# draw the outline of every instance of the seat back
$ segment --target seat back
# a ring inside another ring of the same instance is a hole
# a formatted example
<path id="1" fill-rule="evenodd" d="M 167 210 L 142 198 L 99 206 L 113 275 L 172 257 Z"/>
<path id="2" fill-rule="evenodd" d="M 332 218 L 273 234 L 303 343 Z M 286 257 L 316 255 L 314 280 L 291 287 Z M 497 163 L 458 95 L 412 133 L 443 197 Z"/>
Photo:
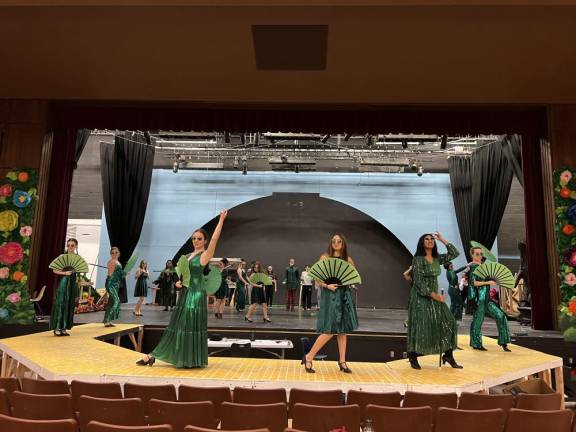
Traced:
<path id="1" fill-rule="evenodd" d="M 20 418 L 38 420 L 48 420 L 75 419 L 72 398 L 70 394 L 59 394 L 55 395 L 33 394 L 16 391 L 12 393 L 11 400 L 13 416 Z"/>
<path id="2" fill-rule="evenodd" d="M 372 405 L 368 405 L 366 409 L 366 417 L 372 420 L 374 431 L 381 431 L 408 432 L 431 432 L 433 425 L 433 411 L 431 407 L 400 408 L 401 407 L 387 407 Z"/>
<path id="3" fill-rule="evenodd" d="M 0 431 L 5 432 L 77 432 L 77 422 L 71 419 L 61 420 L 37 420 L 21 419 L 0 414 Z"/>
<path id="4" fill-rule="evenodd" d="M 221 406 L 223 402 L 232 402 L 232 396 L 229 387 L 197 387 L 184 385 L 180 385 L 178 392 L 178 401 L 183 402 L 194 402 L 211 401 L 214 405 L 216 419 L 221 419 Z"/>
<path id="5" fill-rule="evenodd" d="M 19 380 L 13 377 L 6 377 L 4 378 L 0 378 L 0 389 L 2 389 L 6 391 L 9 397 L 13 391 L 19 391 L 21 390 Z"/>
<path id="6" fill-rule="evenodd" d="M 307 390 L 294 388 L 290 390 L 289 403 L 289 410 L 291 412 L 296 403 L 320 406 L 337 406 L 342 405 L 343 399 L 343 393 L 339 390 L 323 390 L 319 391 L 315 390 Z"/>
<path id="7" fill-rule="evenodd" d="M 81 396 L 88 396 L 97 398 L 112 399 L 122 399 L 122 389 L 120 384 L 115 382 L 109 383 L 96 383 L 79 381 L 73 380 L 70 386 L 75 408 L 78 412 L 78 401 Z"/>
<path id="8" fill-rule="evenodd" d="M 36 394 L 70 394 L 70 388 L 68 382 L 65 380 L 40 380 L 28 378 L 22 378 L 21 384 L 23 392 L 27 393 Z"/>
<path id="9" fill-rule="evenodd" d="M 572 417 L 572 412 L 568 410 L 546 411 L 535 411 L 512 408 L 508 414 L 505 429 L 506 432 L 540 432 L 544 431 L 565 432 L 569 432 L 571 427 Z"/>
<path id="10" fill-rule="evenodd" d="M 167 424 L 162 425 L 146 426 L 126 426 L 112 425 L 95 421 L 91 421 L 87 427 L 87 432 L 173 432 L 173 428 Z"/>
<path id="11" fill-rule="evenodd" d="M 510 394 L 504 394 L 492 395 L 473 393 L 461 393 L 458 405 L 458 409 L 471 410 L 485 410 L 501 408 L 506 413 L 514 406 L 514 396 Z"/>
<path id="12" fill-rule="evenodd" d="M 358 405 L 335 406 L 327 406 L 311 405 L 296 403 L 292 410 L 292 426 L 297 429 L 309 432 L 323 432 L 338 428 L 344 427 L 346 431 L 360 431 L 360 409 Z"/>
<path id="13" fill-rule="evenodd" d="M 562 394 L 558 393 L 544 394 L 529 394 L 521 393 L 516 396 L 516 408 L 520 409 L 538 411 L 554 411 L 562 409 Z"/>
<path id="14" fill-rule="evenodd" d="M 1 389 L 0 390 L 0 414 L 6 415 L 10 416 L 11 414 L 9 399 L 7 390 Z"/>
<path id="15" fill-rule="evenodd" d="M 176 389 L 174 385 L 170 384 L 162 385 L 144 385 L 129 383 L 124 383 L 124 398 L 140 398 L 143 403 L 145 416 L 149 416 L 149 401 L 153 399 L 165 401 L 170 401 L 174 402 L 177 401 Z"/>
<path id="16" fill-rule="evenodd" d="M 81 431 L 85 431 L 87 426 L 90 421 L 96 421 L 110 424 L 126 426 L 141 426 L 145 425 L 143 406 L 142 402 L 139 398 L 123 399 L 113 399 L 97 398 L 89 396 L 80 396 L 78 403 L 79 419 L 80 427 Z"/>
<path id="17" fill-rule="evenodd" d="M 282 432 L 287 427 L 288 423 L 286 407 L 284 403 L 257 405 L 238 404 L 227 402 L 223 402 L 222 407 L 221 428 L 225 430 L 231 430 L 254 429 L 266 428 L 273 432 Z"/>
<path id="18" fill-rule="evenodd" d="M 164 401 L 153 399 L 149 403 L 149 413 L 148 422 L 152 425 L 170 424 L 175 432 L 183 432 L 185 426 L 191 425 L 216 428 L 218 423 L 214 413 L 214 405 L 210 401 L 198 402 L 180 402 Z"/>
<path id="19" fill-rule="evenodd" d="M 286 390 L 282 388 L 272 389 L 258 389 L 239 387 L 235 387 L 232 394 L 233 398 L 232 399 L 234 403 L 249 404 L 260 404 L 287 403 L 287 395 Z"/>
<path id="20" fill-rule="evenodd" d="M 398 392 L 389 392 L 385 393 L 375 392 L 367 392 L 355 390 L 349 390 L 347 394 L 346 403 L 348 405 L 358 405 L 360 408 L 361 421 L 367 418 L 365 414 L 366 408 L 369 404 L 381 406 L 386 406 L 399 407 L 403 396 Z"/>
<path id="21" fill-rule="evenodd" d="M 506 413 L 500 408 L 488 410 L 467 410 L 447 408 L 440 407 L 436 413 L 435 426 L 435 432 L 452 432 L 459 430 L 470 432 L 502 432 L 503 430 L 506 418 Z"/>
<path id="22" fill-rule="evenodd" d="M 458 401 L 458 397 L 456 393 L 424 393 L 407 391 L 404 396 L 403 407 L 415 407 L 430 406 L 435 413 L 439 407 L 452 408 L 457 408 Z"/>

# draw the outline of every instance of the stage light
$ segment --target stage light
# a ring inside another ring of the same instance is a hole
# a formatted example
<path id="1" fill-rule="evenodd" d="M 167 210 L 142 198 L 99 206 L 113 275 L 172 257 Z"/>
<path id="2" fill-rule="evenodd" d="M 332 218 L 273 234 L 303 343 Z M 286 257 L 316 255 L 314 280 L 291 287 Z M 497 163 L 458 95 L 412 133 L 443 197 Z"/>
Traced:
<path id="1" fill-rule="evenodd" d="M 418 164 L 417 166 L 416 162 L 412 162 L 411 167 L 412 170 L 416 171 L 418 168 Z"/>
<path id="2" fill-rule="evenodd" d="M 442 135 L 441 139 L 440 148 L 440 149 L 445 150 L 446 150 L 448 141 L 448 139 L 447 135 Z"/>
<path id="3" fill-rule="evenodd" d="M 349 140 L 352 136 L 352 134 L 348 133 L 344 136 L 344 141 L 346 142 L 350 141 Z"/>
<path id="4" fill-rule="evenodd" d="M 242 175 L 247 175 L 247 166 L 248 165 L 244 164 L 242 170 Z"/>
<path id="5" fill-rule="evenodd" d="M 421 165 L 419 166 L 418 167 L 417 174 L 420 178 L 423 175 L 424 171 L 424 169 L 422 165 Z"/>
<path id="6" fill-rule="evenodd" d="M 256 131 L 254 141 L 257 146 L 259 144 L 259 140 L 260 134 L 261 133 L 257 132 Z"/>
<path id="7" fill-rule="evenodd" d="M 284 154 L 282 154 L 281 157 L 281 162 L 283 163 L 287 163 L 288 161 L 288 157 Z"/>
<path id="8" fill-rule="evenodd" d="M 245 134 L 243 133 L 241 134 L 240 135 L 241 144 L 244 145 L 246 144 L 246 141 Z"/>
<path id="9" fill-rule="evenodd" d="M 324 144 L 326 144 L 326 143 L 330 137 L 330 134 L 327 134 L 323 136 L 320 141 Z"/>
<path id="10" fill-rule="evenodd" d="M 295 173 L 299 173 L 300 172 L 299 169 L 299 165 L 295 165 L 294 170 Z"/>
<path id="11" fill-rule="evenodd" d="M 172 171 L 174 172 L 172 173 L 177 173 L 179 169 L 179 163 L 178 161 L 174 161 Z"/>
<path id="12" fill-rule="evenodd" d="M 369 134 L 367 134 L 365 138 L 366 138 L 366 146 L 371 147 L 373 144 L 373 136 Z"/>
<path id="13" fill-rule="evenodd" d="M 403 141 L 402 140 L 401 145 L 403 149 L 407 149 L 408 147 L 408 143 L 407 141 Z"/>
<path id="14" fill-rule="evenodd" d="M 239 158 L 240 157 L 236 156 L 235 155 L 233 163 L 233 167 L 234 169 L 238 169 L 239 165 Z"/>
<path id="15" fill-rule="evenodd" d="M 230 136 L 229 132 L 224 132 L 224 142 L 226 143 L 230 143 Z"/>

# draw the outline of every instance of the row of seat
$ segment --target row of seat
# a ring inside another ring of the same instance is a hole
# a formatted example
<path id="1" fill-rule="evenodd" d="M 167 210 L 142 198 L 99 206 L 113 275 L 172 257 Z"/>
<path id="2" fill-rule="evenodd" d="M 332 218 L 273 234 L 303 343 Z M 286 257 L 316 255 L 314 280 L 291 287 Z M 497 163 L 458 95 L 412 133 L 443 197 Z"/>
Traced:
<path id="1" fill-rule="evenodd" d="M 375 432 L 453 432 L 457 430 L 463 432 L 540 432 L 546 430 L 557 432 L 576 432 L 576 421 L 572 424 L 572 412 L 568 410 L 548 411 L 531 411 L 512 408 L 506 414 L 502 409 L 486 410 L 463 410 L 440 407 L 434 417 L 432 407 L 401 408 L 370 405 L 366 408 Z M 360 409 L 357 405 L 337 406 L 333 407 L 298 404 L 294 407 L 295 414 L 291 429 L 286 428 L 286 408 L 284 404 L 273 404 L 260 407 L 282 419 L 283 425 L 272 416 L 267 416 L 267 421 L 260 416 L 254 416 L 239 422 L 223 420 L 221 429 L 187 425 L 180 430 L 169 424 L 128 426 L 94 421 L 80 427 L 81 432 L 178 432 L 221 432 L 225 431 L 276 432 L 325 432 L 337 430 L 344 430 L 349 432 L 360 431 Z M 60 420 L 26 420 L 0 415 L 0 431 L 5 432 L 77 432 L 77 423 L 74 419 Z M 244 405 L 237 408 L 255 407 L 250 405 Z M 225 406 L 234 404 L 224 403 Z"/>

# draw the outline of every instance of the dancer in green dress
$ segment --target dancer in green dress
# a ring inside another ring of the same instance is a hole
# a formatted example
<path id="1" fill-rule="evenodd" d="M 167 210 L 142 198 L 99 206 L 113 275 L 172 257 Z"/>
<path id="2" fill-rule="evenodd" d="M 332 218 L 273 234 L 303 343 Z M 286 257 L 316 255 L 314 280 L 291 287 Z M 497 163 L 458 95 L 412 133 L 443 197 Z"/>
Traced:
<path id="1" fill-rule="evenodd" d="M 109 297 L 103 321 L 106 328 L 115 326 L 110 322 L 117 319 L 118 319 L 120 314 L 120 300 L 118 292 L 121 280 L 124 276 L 122 266 L 118 260 L 120 256 L 120 250 L 116 247 L 112 247 L 110 251 L 111 259 L 108 261 L 107 266 L 108 271 L 105 286 Z"/>
<path id="2" fill-rule="evenodd" d="M 489 291 L 491 286 L 496 285 L 496 281 L 486 281 L 475 279 L 473 272 L 482 262 L 483 254 L 481 248 L 471 248 L 470 253 L 472 260 L 468 274 L 469 292 L 469 299 L 476 302 L 476 307 L 470 329 L 470 345 L 476 350 L 487 351 L 482 342 L 482 325 L 486 314 L 496 320 L 498 331 L 498 343 L 506 353 L 511 351 L 507 345 L 510 341 L 510 335 L 506 316 L 500 307 L 490 300 Z"/>
<path id="3" fill-rule="evenodd" d="M 449 285 L 448 289 L 448 293 L 450 297 L 451 302 L 450 306 L 450 310 L 457 322 L 462 320 L 463 312 L 464 300 L 461 292 L 459 288 L 458 278 L 457 274 L 467 269 L 466 265 L 456 270 L 455 271 L 452 262 L 443 263 L 446 270 L 446 275 Z"/>
<path id="4" fill-rule="evenodd" d="M 138 297 L 139 299 L 135 306 L 133 313 L 136 316 L 143 316 L 141 309 L 143 303 L 148 294 L 148 282 L 149 274 L 147 268 L 147 262 L 144 260 L 142 260 L 137 271 L 136 270 L 135 278 L 137 281 L 135 286 L 134 297 Z"/>
<path id="5" fill-rule="evenodd" d="M 66 330 L 73 329 L 73 321 L 75 305 L 75 301 L 78 291 L 76 281 L 76 274 L 71 270 L 64 271 L 53 269 L 54 274 L 62 276 L 57 286 L 50 319 L 49 329 L 52 330 L 55 336 L 69 336 Z M 77 250 L 78 244 L 77 239 L 71 238 L 66 241 L 67 254 L 75 254 Z"/>
<path id="6" fill-rule="evenodd" d="M 453 350 L 457 348 L 457 328 L 455 320 L 444 300 L 444 296 L 438 293 L 438 277 L 441 273 L 440 266 L 458 256 L 459 252 L 452 244 L 448 243 L 440 233 L 421 235 L 413 260 L 411 273 L 412 281 L 408 314 L 408 325 L 407 346 L 408 358 L 413 369 L 421 369 L 417 359 L 418 355 L 423 355 L 443 353 L 442 358 L 443 363 L 447 362 L 454 368 L 463 368 L 454 361 Z M 447 248 L 447 254 L 438 254 L 436 239 L 442 242 Z"/>
<path id="7" fill-rule="evenodd" d="M 156 358 L 180 368 L 189 368 L 206 367 L 208 363 L 207 305 L 206 292 L 202 285 L 202 278 L 210 260 L 213 256 L 220 236 L 227 211 L 223 210 L 220 214 L 218 223 L 207 248 L 208 238 L 207 233 L 201 229 L 195 230 L 192 235 L 193 252 L 188 257 L 188 263 L 190 271 L 190 281 L 183 281 L 190 286 L 184 286 L 180 280 L 177 285 L 182 285 L 182 291 L 175 310 L 166 329 L 157 347 L 148 355 L 136 363 L 140 365 L 153 365 Z"/>
<path id="8" fill-rule="evenodd" d="M 346 356 L 347 334 L 358 328 L 358 319 L 350 286 L 340 286 L 336 284 L 327 284 L 322 281 L 316 281 L 323 289 L 320 301 L 320 309 L 317 321 L 317 332 L 321 333 L 308 353 L 303 356 L 302 363 L 305 367 L 306 372 L 311 373 L 315 372 L 312 366 L 312 361 L 321 348 L 335 335 L 337 336 L 339 359 L 338 363 L 340 371 L 346 373 L 352 373 L 346 363 Z M 348 254 L 346 240 L 342 234 L 335 234 L 331 239 L 327 252 L 320 257 L 320 259 L 333 258 L 338 258 L 354 265 L 352 258 Z"/>
<path id="9" fill-rule="evenodd" d="M 235 295 L 235 307 L 238 312 L 245 310 L 246 300 L 246 287 L 250 285 L 247 279 L 247 275 L 245 270 L 246 262 L 242 260 L 238 267 L 237 272 L 237 277 Z"/>

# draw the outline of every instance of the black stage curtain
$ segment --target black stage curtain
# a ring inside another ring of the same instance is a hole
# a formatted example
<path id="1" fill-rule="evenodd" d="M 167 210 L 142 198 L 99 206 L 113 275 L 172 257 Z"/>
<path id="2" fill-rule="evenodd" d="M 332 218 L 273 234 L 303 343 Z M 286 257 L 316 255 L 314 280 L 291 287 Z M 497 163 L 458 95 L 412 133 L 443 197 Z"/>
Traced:
<path id="1" fill-rule="evenodd" d="M 121 252 L 120 261 L 123 266 L 133 253 L 139 239 L 145 215 L 149 194 L 155 152 L 148 133 L 125 132 L 124 135 L 117 135 L 113 146 L 105 143 L 101 143 L 101 168 L 103 200 L 108 233 L 111 245 L 119 248 Z M 121 302 L 127 302 L 126 284 L 124 280 L 119 291 Z"/>
<path id="2" fill-rule="evenodd" d="M 523 178 L 522 163 L 521 141 L 521 137 L 518 135 L 507 135 L 503 140 L 502 144 L 503 152 L 520 184 L 523 186 L 524 184 Z"/>
<path id="3" fill-rule="evenodd" d="M 88 140 L 92 130 L 86 129 L 78 129 L 76 135 L 75 155 L 74 162 L 74 169 L 76 169 L 80 158 L 83 151 L 86 146 Z"/>
<path id="4" fill-rule="evenodd" d="M 470 259 L 468 247 L 472 238 L 472 229 L 471 227 L 473 219 L 472 210 L 472 159 L 468 156 L 456 156 L 448 158 L 449 172 L 453 199 L 458 225 L 460 236 L 468 263 Z"/>

